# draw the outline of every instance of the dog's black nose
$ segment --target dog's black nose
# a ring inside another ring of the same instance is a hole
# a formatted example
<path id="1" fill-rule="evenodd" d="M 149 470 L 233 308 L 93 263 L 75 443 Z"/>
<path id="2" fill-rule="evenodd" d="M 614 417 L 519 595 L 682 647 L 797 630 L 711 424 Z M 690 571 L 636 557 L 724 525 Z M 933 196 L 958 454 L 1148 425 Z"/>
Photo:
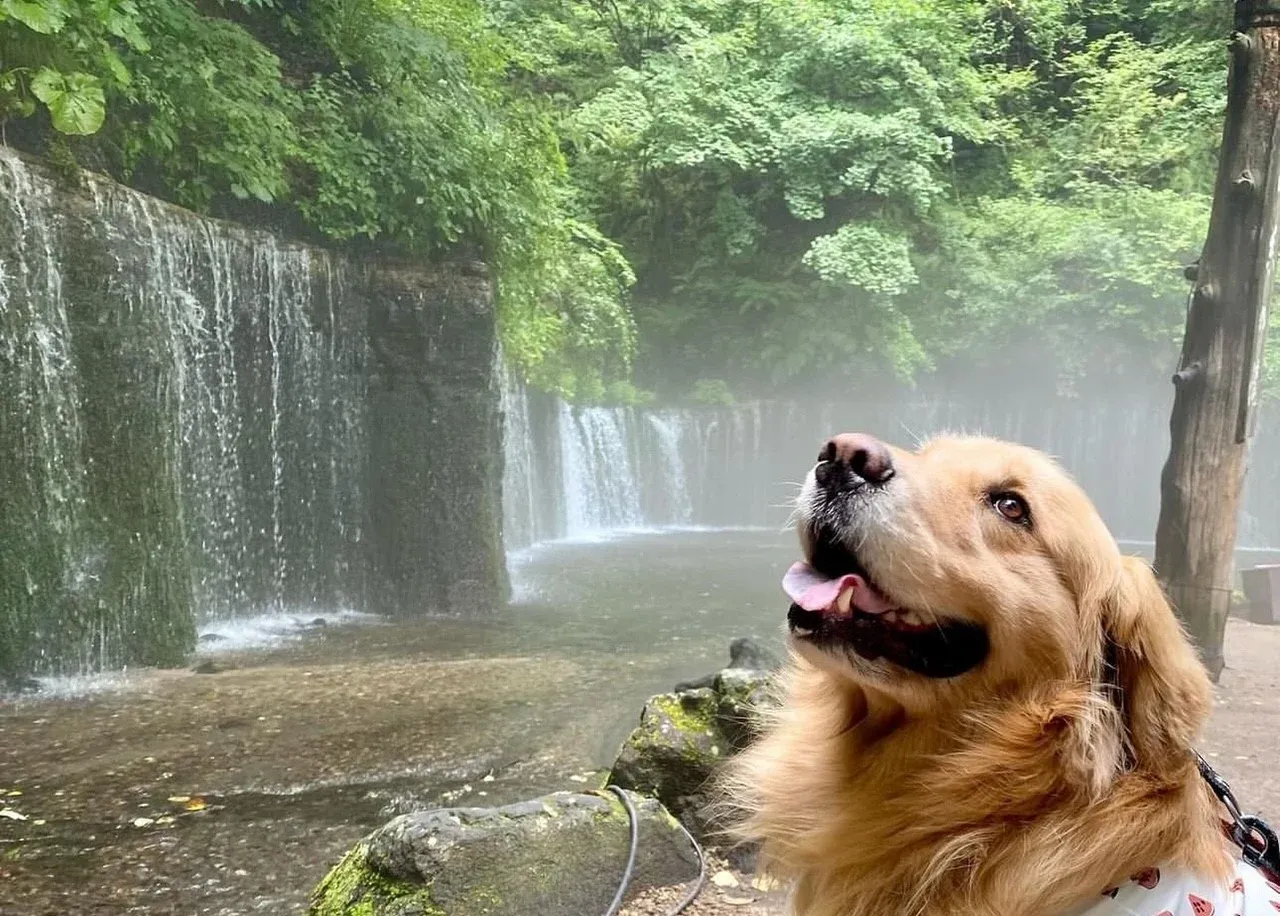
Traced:
<path id="1" fill-rule="evenodd" d="M 818 462 L 814 472 L 817 481 L 821 486 L 842 489 L 851 489 L 862 483 L 882 484 L 891 479 L 895 472 L 892 455 L 887 445 L 870 435 L 855 433 L 842 433 L 828 440 L 818 455 Z"/>

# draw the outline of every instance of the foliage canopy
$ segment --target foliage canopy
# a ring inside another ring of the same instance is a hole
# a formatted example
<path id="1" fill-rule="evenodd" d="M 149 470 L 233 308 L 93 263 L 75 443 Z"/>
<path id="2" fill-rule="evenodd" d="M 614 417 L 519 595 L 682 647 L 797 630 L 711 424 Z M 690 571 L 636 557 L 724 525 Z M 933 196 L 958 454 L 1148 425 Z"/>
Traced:
<path id="1" fill-rule="evenodd" d="M 1228 9 L 1210 0 L 1078 3 L 1068 0 L 217 0 L 0 0 L 0 117 L 19 142 L 48 143 L 137 186 L 201 210 L 277 222 L 336 241 L 369 242 L 425 253 L 473 250 L 494 265 L 507 353 L 537 384 L 577 398 L 635 398 L 630 365 L 638 350 L 636 380 L 665 394 L 709 402 L 797 387 L 819 379 L 909 381 L 931 372 L 1016 369 L 1060 390 L 1166 373 L 1181 329 L 1187 286 L 1180 269 L 1195 259 L 1206 229 L 1224 98 Z"/>

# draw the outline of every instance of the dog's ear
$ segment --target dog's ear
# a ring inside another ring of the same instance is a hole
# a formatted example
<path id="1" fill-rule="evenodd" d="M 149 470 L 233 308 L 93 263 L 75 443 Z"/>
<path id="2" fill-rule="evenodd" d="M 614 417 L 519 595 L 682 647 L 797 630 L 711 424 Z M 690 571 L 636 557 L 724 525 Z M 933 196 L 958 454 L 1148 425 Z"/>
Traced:
<path id="1" fill-rule="evenodd" d="M 1149 565 L 1137 558 L 1123 558 L 1118 582 L 1102 599 L 1103 644 L 1100 663 L 1100 681 L 1118 710 L 1129 764 L 1136 769 L 1157 774 L 1186 766 L 1189 751 L 1212 707 L 1212 687 L 1206 672 Z"/>

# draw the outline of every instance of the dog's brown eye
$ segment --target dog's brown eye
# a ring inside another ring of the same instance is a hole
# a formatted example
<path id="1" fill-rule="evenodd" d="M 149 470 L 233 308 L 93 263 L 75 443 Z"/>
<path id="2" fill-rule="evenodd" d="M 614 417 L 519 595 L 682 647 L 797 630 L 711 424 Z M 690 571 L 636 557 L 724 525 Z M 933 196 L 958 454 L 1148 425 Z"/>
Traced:
<path id="1" fill-rule="evenodd" d="M 1012 522 L 1025 524 L 1029 521 L 1030 515 L 1029 507 L 1021 497 L 1012 493 L 1002 492 L 991 494 L 989 498 L 992 506 L 1006 519 Z"/>

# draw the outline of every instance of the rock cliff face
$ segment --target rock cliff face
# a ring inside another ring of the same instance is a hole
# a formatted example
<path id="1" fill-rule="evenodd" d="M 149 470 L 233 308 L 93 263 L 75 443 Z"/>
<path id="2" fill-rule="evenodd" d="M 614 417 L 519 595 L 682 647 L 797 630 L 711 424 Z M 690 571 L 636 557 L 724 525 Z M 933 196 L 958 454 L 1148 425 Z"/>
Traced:
<path id="1" fill-rule="evenodd" d="M 481 612 L 504 598 L 507 589 L 501 544 L 501 440 L 492 287 L 478 264 L 417 265 L 366 259 L 284 241 L 268 234 L 201 217 L 90 175 L 71 187 L 0 148 L 0 519 L 0 675 L 179 663 L 192 644 L 197 619 L 284 611 L 307 613 L 345 608 L 397 614 Z"/>
<path id="2" fill-rule="evenodd" d="M 506 570 L 500 530 L 502 461 L 498 381 L 494 373 L 496 340 L 491 288 L 480 265 L 460 265 L 448 271 L 427 272 L 410 266 L 382 267 L 369 275 L 368 341 L 373 355 L 368 381 L 370 476 L 371 597 L 373 606 L 386 613 L 413 614 L 431 608 L 459 614 L 484 610 L 506 595 Z"/>

